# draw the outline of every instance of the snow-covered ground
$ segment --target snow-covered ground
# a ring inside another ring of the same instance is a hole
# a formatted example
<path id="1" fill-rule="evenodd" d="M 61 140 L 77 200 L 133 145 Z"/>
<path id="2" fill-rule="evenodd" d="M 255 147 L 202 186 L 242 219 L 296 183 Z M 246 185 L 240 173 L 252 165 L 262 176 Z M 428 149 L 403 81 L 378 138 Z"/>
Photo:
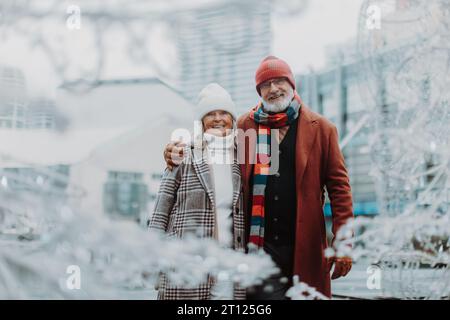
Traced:
<path id="1" fill-rule="evenodd" d="M 360 262 L 353 265 L 352 269 L 347 276 L 332 281 L 332 291 L 333 299 L 350 299 L 354 298 L 363 299 L 376 299 L 382 297 L 383 293 L 381 289 L 368 289 L 367 284 L 367 280 L 369 275 L 367 272 L 367 268 L 371 265 L 367 262 Z"/>
<path id="2" fill-rule="evenodd" d="M 437 281 L 437 271 L 430 268 L 419 269 L 414 272 L 414 281 L 411 283 L 410 273 L 405 272 L 405 277 L 403 287 L 401 280 L 397 281 L 393 281 L 389 276 L 390 271 L 386 271 L 383 276 L 383 269 L 378 269 L 380 277 L 379 287 L 373 277 L 377 276 L 373 270 L 377 270 L 366 261 L 362 261 L 354 264 L 351 271 L 346 277 L 332 280 L 332 291 L 333 299 L 343 300 L 344 299 L 405 299 L 404 294 L 411 290 L 410 286 L 414 283 L 415 287 L 424 290 L 429 287 Z M 396 279 L 402 279 L 400 277 Z"/>

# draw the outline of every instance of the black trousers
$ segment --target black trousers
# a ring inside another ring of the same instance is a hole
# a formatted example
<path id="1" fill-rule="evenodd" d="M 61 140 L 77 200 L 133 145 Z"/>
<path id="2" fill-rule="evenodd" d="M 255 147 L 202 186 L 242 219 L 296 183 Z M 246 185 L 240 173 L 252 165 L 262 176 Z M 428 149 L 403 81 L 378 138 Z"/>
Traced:
<path id="1" fill-rule="evenodd" d="M 251 287 L 247 289 L 247 300 L 285 300 L 289 299 L 285 295 L 288 290 L 292 285 L 293 252 L 293 246 L 285 245 L 272 245 L 268 242 L 264 247 L 265 252 L 270 255 L 272 259 L 280 270 L 280 272 L 264 280 L 262 284 Z"/>

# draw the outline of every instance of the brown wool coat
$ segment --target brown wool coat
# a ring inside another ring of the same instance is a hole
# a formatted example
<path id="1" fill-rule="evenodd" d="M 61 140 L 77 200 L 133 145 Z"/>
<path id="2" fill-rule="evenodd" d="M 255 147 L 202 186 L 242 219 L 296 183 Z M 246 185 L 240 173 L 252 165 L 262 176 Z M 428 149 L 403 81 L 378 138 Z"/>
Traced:
<path id="1" fill-rule="evenodd" d="M 301 105 L 296 142 L 296 179 L 297 201 L 296 234 L 294 257 L 294 275 L 299 275 L 300 280 L 315 288 L 326 296 L 331 296 L 330 274 L 326 271 L 327 261 L 324 255 L 324 251 L 327 247 L 325 223 L 323 210 L 325 197 L 324 188 L 326 187 L 331 203 L 332 213 L 332 231 L 334 235 L 347 220 L 353 217 L 352 200 L 351 190 L 343 156 L 339 148 L 337 128 L 323 116 L 311 111 L 306 105 Z M 247 237 L 249 232 L 252 187 L 250 183 L 253 170 L 255 147 L 255 141 L 249 138 L 244 145 L 242 135 L 248 129 L 256 129 L 257 125 L 250 117 L 250 111 L 238 119 L 238 126 L 240 137 L 238 135 L 239 147 L 239 153 L 245 156 L 245 162 L 241 165 L 245 219 Z"/>

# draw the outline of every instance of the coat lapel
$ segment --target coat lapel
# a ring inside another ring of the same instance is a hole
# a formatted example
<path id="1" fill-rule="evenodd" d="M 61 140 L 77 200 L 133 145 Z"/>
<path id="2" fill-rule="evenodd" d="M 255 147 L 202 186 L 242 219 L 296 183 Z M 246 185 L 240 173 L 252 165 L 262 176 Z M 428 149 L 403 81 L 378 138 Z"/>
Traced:
<path id="1" fill-rule="evenodd" d="M 206 149 L 201 150 L 197 147 L 193 152 L 193 165 L 201 184 L 205 190 L 208 195 L 213 206 L 215 206 L 214 183 L 210 168 L 208 162 Z M 238 201 L 240 195 L 242 182 L 240 169 L 237 158 L 237 152 L 235 151 L 232 167 L 232 171 L 233 203 L 233 207 L 235 207 Z"/>
<path id="2" fill-rule="evenodd" d="M 241 152 L 247 156 L 243 164 L 241 164 L 243 178 L 246 183 L 250 182 L 250 177 L 253 172 L 253 166 L 255 162 L 255 155 L 257 136 L 257 126 L 255 122 L 249 117 L 246 120 L 245 125 L 243 129 L 244 131 L 244 135 L 247 130 L 254 130 L 255 135 L 253 139 L 250 137 L 248 140 L 248 145 L 246 142 L 242 143 L 240 142 L 246 141 L 243 137 L 238 140 L 241 144 L 239 147 L 245 149 Z M 251 136 L 251 132 L 250 135 Z"/>
<path id="3" fill-rule="evenodd" d="M 298 190 L 300 190 L 303 177 L 306 167 L 309 155 L 316 139 L 318 124 L 316 116 L 310 110 L 307 106 L 302 103 L 300 111 L 296 142 L 296 185 Z M 257 142 L 250 139 L 248 145 L 240 146 L 246 148 L 246 153 L 249 155 L 244 164 L 241 164 L 243 179 L 246 188 L 249 188 L 248 184 L 250 180 L 250 177 L 253 171 L 253 165 L 255 154 L 255 143 Z M 257 125 L 249 116 L 245 121 L 244 127 L 240 128 L 245 131 L 249 129 L 257 130 Z M 240 143 L 245 140 L 239 139 Z"/>
<path id="4" fill-rule="evenodd" d="M 234 158 L 234 162 L 232 165 L 232 174 L 233 194 L 233 208 L 235 208 L 237 204 L 241 191 L 241 183 L 242 185 L 241 173 L 237 158 L 237 153 L 235 150 Z"/>
<path id="5" fill-rule="evenodd" d="M 193 151 L 193 166 L 202 185 L 211 201 L 213 208 L 215 207 L 214 191 L 214 187 L 210 170 L 207 158 L 207 153 L 206 149 L 194 148 Z"/>
<path id="6" fill-rule="evenodd" d="M 318 123 L 316 119 L 309 109 L 309 108 L 302 104 L 299 120 L 299 125 L 297 133 L 296 142 L 296 182 L 297 190 L 301 190 L 301 186 L 303 177 L 306 167 L 309 155 L 314 144 L 317 132 Z"/>

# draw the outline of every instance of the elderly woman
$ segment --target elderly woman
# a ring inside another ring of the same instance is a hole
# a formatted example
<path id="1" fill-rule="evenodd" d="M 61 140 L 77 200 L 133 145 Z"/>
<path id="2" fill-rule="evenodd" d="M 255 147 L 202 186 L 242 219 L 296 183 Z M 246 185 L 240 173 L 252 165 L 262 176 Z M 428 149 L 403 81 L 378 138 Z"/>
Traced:
<path id="1" fill-rule="evenodd" d="M 222 246 L 244 251 L 244 221 L 241 188 L 241 179 L 240 170 L 237 160 L 235 144 L 235 105 L 227 91 L 217 84 L 213 83 L 205 87 L 199 94 L 196 112 L 203 125 L 201 143 L 188 147 L 185 151 L 186 156 L 182 164 L 171 171 L 166 168 L 161 184 L 153 214 L 149 222 L 149 228 L 163 231 L 171 237 L 182 238 L 190 234 L 203 238 L 215 238 Z M 245 298 L 245 291 L 234 286 L 231 282 L 218 282 L 209 276 L 206 282 L 196 287 L 189 288 L 171 285 L 166 275 L 162 275 L 159 282 L 158 299 L 215 299 L 230 298 L 241 299 Z"/>

